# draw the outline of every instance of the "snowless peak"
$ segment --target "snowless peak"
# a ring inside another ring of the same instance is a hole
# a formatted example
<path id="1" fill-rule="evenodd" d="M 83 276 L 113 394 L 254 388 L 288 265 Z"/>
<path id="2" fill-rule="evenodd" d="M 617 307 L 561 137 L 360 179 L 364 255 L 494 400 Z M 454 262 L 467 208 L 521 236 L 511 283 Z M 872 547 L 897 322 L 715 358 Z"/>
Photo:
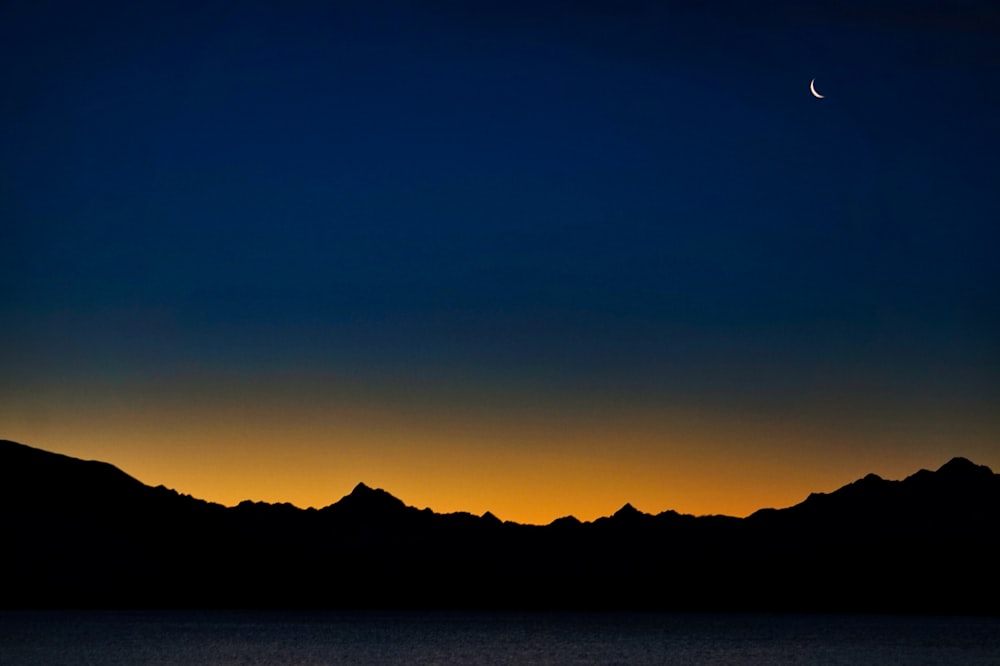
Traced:
<path id="1" fill-rule="evenodd" d="M 992 474 L 992 470 L 987 466 L 974 463 L 968 459 L 963 457 L 954 457 L 937 470 L 938 473 L 967 475 L 970 474 Z"/>
<path id="2" fill-rule="evenodd" d="M 643 513 L 639 511 L 629 503 L 624 504 L 613 516 L 618 518 L 625 517 L 631 517 L 641 515 Z"/>

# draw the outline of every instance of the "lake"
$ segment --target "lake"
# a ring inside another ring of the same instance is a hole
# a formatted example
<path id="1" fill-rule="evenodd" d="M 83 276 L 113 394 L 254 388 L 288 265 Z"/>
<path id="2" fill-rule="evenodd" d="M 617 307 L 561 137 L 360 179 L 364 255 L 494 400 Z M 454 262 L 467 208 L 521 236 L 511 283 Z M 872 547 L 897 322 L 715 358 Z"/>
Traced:
<path id="1" fill-rule="evenodd" d="M 0 665 L 9 666 L 84 664 L 92 666 L 137 665 L 177 666 L 388 664 L 766 664 L 784 663 L 859 664 L 1000 664 L 1000 618 L 851 615 L 800 615 L 641 613 L 331 612 L 225 612 L 221 611 L 119 612 L 20 612 L 0 612 Z"/>

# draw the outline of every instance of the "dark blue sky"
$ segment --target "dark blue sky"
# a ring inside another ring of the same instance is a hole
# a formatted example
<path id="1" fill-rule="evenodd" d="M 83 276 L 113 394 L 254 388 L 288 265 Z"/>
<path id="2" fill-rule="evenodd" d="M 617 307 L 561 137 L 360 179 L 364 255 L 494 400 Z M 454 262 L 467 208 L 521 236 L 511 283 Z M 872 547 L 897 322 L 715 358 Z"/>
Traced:
<path id="1" fill-rule="evenodd" d="M 53 403 L 59 386 L 92 393 L 100 387 L 144 385 L 157 376 L 195 385 L 206 376 L 251 379 L 276 373 L 410 379 L 432 394 L 443 381 L 471 393 L 492 385 L 533 391 L 555 401 L 582 391 L 593 398 L 780 413 L 847 405 L 846 418 L 884 409 L 915 413 L 934 403 L 990 440 L 1000 462 L 996 425 L 985 409 L 1000 398 L 1000 233 L 1000 10 L 988 2 L 942 2 L 714 3 L 569 1 L 561 2 L 223 3 L 3 3 L 0 7 L 0 295 L 0 390 L 21 400 Z M 12 429 L 25 428 L 24 406 L 5 412 Z M 823 101 L 808 94 L 813 77 Z"/>

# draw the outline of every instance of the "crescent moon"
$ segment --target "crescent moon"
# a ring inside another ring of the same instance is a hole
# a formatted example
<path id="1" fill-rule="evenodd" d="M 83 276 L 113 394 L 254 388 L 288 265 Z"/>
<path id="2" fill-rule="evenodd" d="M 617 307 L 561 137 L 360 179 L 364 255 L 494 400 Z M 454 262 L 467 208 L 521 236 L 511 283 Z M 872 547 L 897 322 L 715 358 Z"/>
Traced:
<path id="1" fill-rule="evenodd" d="M 813 96 L 819 99 L 823 99 L 825 96 L 818 93 L 815 87 L 815 78 L 810 83 L 810 90 Z"/>

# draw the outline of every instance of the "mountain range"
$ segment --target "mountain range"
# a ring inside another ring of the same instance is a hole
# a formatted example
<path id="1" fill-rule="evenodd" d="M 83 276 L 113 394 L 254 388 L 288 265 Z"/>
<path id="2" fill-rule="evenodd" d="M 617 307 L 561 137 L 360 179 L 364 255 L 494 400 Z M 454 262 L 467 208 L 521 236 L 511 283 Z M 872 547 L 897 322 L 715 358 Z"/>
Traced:
<path id="1" fill-rule="evenodd" d="M 358 484 L 350 494 L 323 509 L 300 509 L 291 505 L 247 502 L 228 508 L 140 482 L 108 463 L 79 460 L 0 439 L 0 522 L 4 535 L 0 561 L 5 580 L 0 608 L 381 608 L 612 609 L 899 612 L 1000 614 L 1000 548 L 1000 474 L 962 458 L 954 458 L 935 471 L 921 470 L 899 482 L 871 474 L 828 494 L 815 493 L 793 507 L 761 510 L 745 518 L 643 513 L 627 504 L 612 515 L 586 523 L 569 516 L 543 526 L 503 522 L 491 514 L 439 513 L 409 506 L 386 491 Z"/>

